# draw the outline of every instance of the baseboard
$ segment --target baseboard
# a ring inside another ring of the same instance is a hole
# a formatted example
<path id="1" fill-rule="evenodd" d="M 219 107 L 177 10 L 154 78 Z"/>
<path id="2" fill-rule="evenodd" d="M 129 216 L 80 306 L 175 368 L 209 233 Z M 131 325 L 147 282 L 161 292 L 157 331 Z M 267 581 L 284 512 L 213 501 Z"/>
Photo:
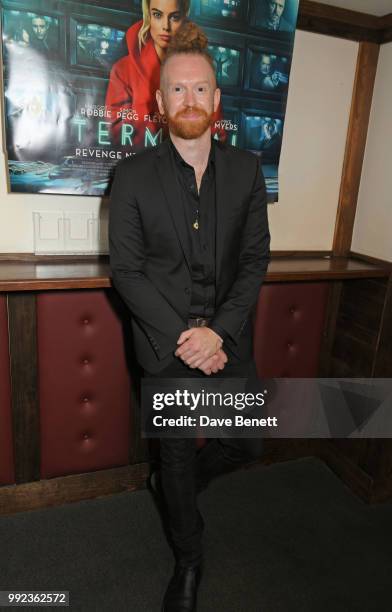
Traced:
<path id="1" fill-rule="evenodd" d="M 131 465 L 88 473 L 70 475 L 15 485 L 7 485 L 0 488 L 0 515 L 6 515 L 86 500 L 122 492 L 140 489 L 145 487 L 145 482 L 149 472 L 149 463 L 140 463 Z"/>

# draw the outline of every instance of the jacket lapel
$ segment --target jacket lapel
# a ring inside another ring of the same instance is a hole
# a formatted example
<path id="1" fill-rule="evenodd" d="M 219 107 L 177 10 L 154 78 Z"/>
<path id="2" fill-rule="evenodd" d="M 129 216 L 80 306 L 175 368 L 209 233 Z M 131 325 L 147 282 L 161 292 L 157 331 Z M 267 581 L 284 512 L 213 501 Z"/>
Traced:
<path id="1" fill-rule="evenodd" d="M 183 208 L 180 188 L 174 170 L 168 140 L 165 140 L 157 150 L 156 162 L 157 172 L 162 185 L 162 190 L 172 218 L 173 224 L 187 264 L 190 272 L 191 270 L 191 261 L 190 246 L 188 240 L 188 234 L 186 224 L 185 212 Z"/>

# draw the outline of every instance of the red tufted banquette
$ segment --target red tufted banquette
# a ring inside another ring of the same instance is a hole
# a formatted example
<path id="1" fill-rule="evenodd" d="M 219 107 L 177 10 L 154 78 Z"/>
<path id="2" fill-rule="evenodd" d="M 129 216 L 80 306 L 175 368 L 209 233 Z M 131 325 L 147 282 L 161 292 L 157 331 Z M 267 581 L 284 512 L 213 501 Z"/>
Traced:
<path id="1" fill-rule="evenodd" d="M 323 331 L 328 293 L 328 282 L 296 282 L 294 283 L 273 283 L 264 285 L 260 291 L 255 320 L 254 333 L 254 354 L 259 375 L 266 378 L 279 377 L 285 378 L 290 377 L 299 378 L 316 377 L 318 372 L 318 364 Z"/>
<path id="2" fill-rule="evenodd" d="M 40 407 L 41 441 L 41 478 L 45 478 L 129 464 L 130 414 L 130 381 L 126 361 L 122 327 L 109 299 L 110 292 L 92 290 L 88 291 L 53 291 L 39 294 L 37 298 L 37 327 L 39 374 L 38 379 Z"/>
<path id="3" fill-rule="evenodd" d="M 108 297 L 113 293 L 101 290 L 51 291 L 37 296 L 38 374 L 41 433 L 41 478 L 95 470 L 128 464 L 130 432 L 130 381 L 125 355 L 122 324 Z M 265 377 L 313 377 L 317 375 L 328 291 L 328 284 L 320 282 L 265 284 L 261 290 L 256 312 L 254 330 L 254 352 L 259 375 Z"/>

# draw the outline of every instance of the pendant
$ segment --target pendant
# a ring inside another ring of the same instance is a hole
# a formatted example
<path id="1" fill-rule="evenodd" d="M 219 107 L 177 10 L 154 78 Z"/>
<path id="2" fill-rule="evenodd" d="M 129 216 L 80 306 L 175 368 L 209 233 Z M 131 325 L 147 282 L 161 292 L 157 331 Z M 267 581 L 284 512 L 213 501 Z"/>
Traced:
<path id="1" fill-rule="evenodd" d="M 199 225 L 197 219 L 193 224 L 193 228 L 197 230 L 199 229 Z"/>

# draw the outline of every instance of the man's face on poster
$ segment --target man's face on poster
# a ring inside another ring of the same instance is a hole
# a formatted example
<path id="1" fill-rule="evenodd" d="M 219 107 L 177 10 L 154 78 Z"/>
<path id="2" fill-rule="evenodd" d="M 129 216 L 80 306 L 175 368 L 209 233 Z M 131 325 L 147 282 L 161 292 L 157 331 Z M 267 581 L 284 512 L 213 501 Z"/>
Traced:
<path id="1" fill-rule="evenodd" d="M 46 20 L 42 17 L 36 17 L 32 19 L 32 29 L 37 39 L 42 40 L 44 40 L 47 34 L 48 28 L 49 30 L 49 25 Z"/>
<path id="2" fill-rule="evenodd" d="M 216 81 L 214 71 L 205 58 L 200 55 L 180 54 L 170 58 L 165 66 L 161 81 L 161 88 L 157 93 L 157 99 L 160 112 L 166 116 L 170 131 L 175 135 L 184 139 L 197 139 L 208 130 L 211 125 L 211 119 L 219 104 L 220 98 L 220 91 L 216 86 Z"/>
<path id="3" fill-rule="evenodd" d="M 285 8 L 285 0 L 268 0 L 268 17 L 269 21 L 275 25 L 279 23 Z"/>
<path id="4" fill-rule="evenodd" d="M 271 121 L 267 122 L 265 128 L 269 139 L 273 139 L 272 138 L 276 133 L 277 135 L 277 128 L 275 123 L 272 119 Z"/>
<path id="5" fill-rule="evenodd" d="M 271 60 L 270 56 L 266 55 L 262 55 L 261 58 L 260 69 L 263 76 L 267 76 L 270 74 L 271 68 Z"/>

